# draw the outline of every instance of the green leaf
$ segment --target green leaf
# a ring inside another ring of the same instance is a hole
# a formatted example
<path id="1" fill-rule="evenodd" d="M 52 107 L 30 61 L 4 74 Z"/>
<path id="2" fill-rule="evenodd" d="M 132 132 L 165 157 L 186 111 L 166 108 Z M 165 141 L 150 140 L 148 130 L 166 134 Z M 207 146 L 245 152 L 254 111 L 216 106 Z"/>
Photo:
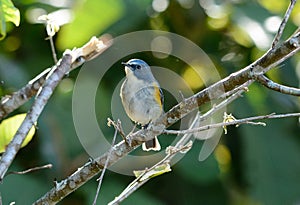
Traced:
<path id="1" fill-rule="evenodd" d="M 13 138 L 18 129 L 25 118 L 26 116 L 25 112 L 24 114 L 19 114 L 2 121 L 2 122 L 0 125 L 0 153 L 4 152 L 6 148 L 6 147 Z M 27 145 L 31 140 L 35 132 L 35 127 L 33 126 L 30 130 L 23 143 L 21 147 L 23 147 Z"/>
<path id="2" fill-rule="evenodd" d="M 98 35 L 110 26 L 115 23 L 119 21 L 123 14 L 124 6 L 124 2 L 119 0 L 109 0 L 107 1 L 86 1 L 79 5 L 75 8 L 75 17 L 74 21 L 70 24 L 63 26 L 58 36 L 58 46 L 60 49 L 64 49 L 76 46 L 80 46 L 94 35 Z"/>
<path id="3" fill-rule="evenodd" d="M 19 26 L 20 20 L 20 14 L 19 10 L 15 7 L 11 1 L 12 0 L 1 0 L 0 3 L 0 40 L 2 40 L 6 35 L 6 22 L 11 22 L 15 24 L 17 26 Z"/>

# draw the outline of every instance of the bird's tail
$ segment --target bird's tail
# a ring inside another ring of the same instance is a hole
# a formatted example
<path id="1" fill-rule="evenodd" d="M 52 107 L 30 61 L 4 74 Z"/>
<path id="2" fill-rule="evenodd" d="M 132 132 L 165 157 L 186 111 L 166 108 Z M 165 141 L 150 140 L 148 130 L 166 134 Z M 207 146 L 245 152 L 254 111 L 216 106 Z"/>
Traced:
<path id="1" fill-rule="evenodd" d="M 151 150 L 155 151 L 159 151 L 161 148 L 160 144 L 156 136 L 151 140 L 147 141 L 142 144 L 142 149 L 145 151 L 151 151 Z"/>

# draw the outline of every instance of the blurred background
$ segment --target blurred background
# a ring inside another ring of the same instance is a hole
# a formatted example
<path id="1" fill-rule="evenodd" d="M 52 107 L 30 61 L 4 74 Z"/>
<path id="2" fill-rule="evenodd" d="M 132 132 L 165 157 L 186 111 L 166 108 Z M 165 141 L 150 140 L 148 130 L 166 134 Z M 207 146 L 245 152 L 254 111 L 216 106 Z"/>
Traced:
<path id="1" fill-rule="evenodd" d="M 114 37 L 134 31 L 154 29 L 172 32 L 190 39 L 207 53 L 217 68 L 222 78 L 248 65 L 262 55 L 269 47 L 289 2 L 285 0 L 167 0 L 73 0 L 14 0 L 14 4 L 21 11 L 21 22 L 19 27 L 7 23 L 8 35 L 0 43 L 0 96 L 17 91 L 31 79 L 53 64 L 52 54 L 44 25 L 37 21 L 38 16 L 51 12 L 62 28 L 54 38 L 58 56 L 67 48 L 80 47 L 93 36 L 108 34 Z M 123 202 L 122 204 L 200 204 L 210 205 L 219 204 L 237 205 L 300 204 L 300 131 L 298 118 L 267 120 L 267 127 L 244 125 L 237 128 L 229 126 L 227 135 L 223 135 L 219 144 L 212 155 L 202 163 L 197 160 L 203 142 L 196 140 L 191 151 L 173 167 L 171 172 L 153 179 Z M 10 170 L 21 170 L 49 163 L 54 164 L 52 169 L 39 171 L 25 175 L 8 175 L 0 186 L 1 196 L 4 204 L 14 201 L 18 204 L 30 204 L 52 188 L 54 179 L 60 181 L 71 174 L 88 161 L 89 157 L 77 138 L 72 119 L 72 91 L 79 69 L 75 69 L 61 82 L 43 112 L 38 122 L 38 129 L 32 141 L 19 152 Z M 227 107 L 229 112 L 237 118 L 275 113 L 299 112 L 299 98 L 284 95 L 267 89 L 258 84 L 254 83 L 246 94 Z M 205 87 L 202 82 L 197 83 L 188 67 L 169 56 L 158 58 L 149 53 L 140 53 L 133 56 L 123 56 L 127 60 L 132 57 L 142 58 L 149 63 L 166 67 L 181 75 L 196 93 Z M 102 113 L 98 120 L 100 125 L 105 127 L 106 120 L 110 115 L 110 100 L 114 87 L 124 76 L 124 71 L 120 72 L 120 65 L 116 63 L 101 83 L 103 92 L 96 100 Z M 119 194 L 135 178 L 107 171 L 97 204 L 106 204 Z M 268 76 L 276 82 L 298 87 L 300 75 L 300 55 L 295 56 L 269 72 Z M 61 201 L 60 204 L 92 204 L 96 191 L 97 183 L 95 178 Z M 291 35 L 300 24 L 300 3 L 295 8 L 284 32 L 283 39 Z M 166 93 L 165 111 L 177 103 Z M 12 114 L 27 112 L 33 101 L 31 100 Z M 106 128 L 107 137 L 113 135 L 113 128 Z M 164 146 L 168 142 L 161 139 Z"/>

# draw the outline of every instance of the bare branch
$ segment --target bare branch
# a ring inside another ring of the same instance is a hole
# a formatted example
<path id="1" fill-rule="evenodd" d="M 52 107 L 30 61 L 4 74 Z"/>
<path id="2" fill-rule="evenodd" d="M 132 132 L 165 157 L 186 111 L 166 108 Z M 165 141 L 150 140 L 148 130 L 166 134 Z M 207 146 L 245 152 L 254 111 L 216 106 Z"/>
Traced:
<path id="1" fill-rule="evenodd" d="M 2 119 L 25 103 L 36 94 L 40 88 L 44 83 L 47 76 L 52 68 L 47 68 L 47 69 L 30 81 L 24 87 L 10 95 L 5 96 L 1 98 L 0 103 L 0 120 Z M 77 60 L 73 59 L 72 62 L 72 68 L 70 71 L 80 66 L 86 61 L 88 61 L 94 58 L 100 54 L 110 46 L 112 42 L 110 38 L 104 35 L 99 38 L 92 37 L 90 41 L 80 48 L 76 49 L 76 51 L 80 57 Z"/>
<path id="2" fill-rule="evenodd" d="M 218 104 L 214 106 L 200 117 L 199 122 L 203 121 L 207 119 L 212 116 L 212 115 L 228 105 L 236 99 L 242 96 L 242 92 L 243 93 L 246 91 L 248 91 L 248 87 L 252 82 L 251 80 L 232 90 L 227 92 L 228 93 L 224 93 L 224 99 L 226 95 L 227 98 Z"/>
<path id="3" fill-rule="evenodd" d="M 10 165 L 14 159 L 22 144 L 27 134 L 36 121 L 43 110 L 47 102 L 51 96 L 54 90 L 65 74 L 69 72 L 74 68 L 82 64 L 85 60 L 89 60 L 103 52 L 107 47 L 103 42 L 98 39 L 93 37 L 88 43 L 81 48 L 72 50 L 74 51 L 67 50 L 62 58 L 53 69 L 48 72 L 46 79 L 37 96 L 32 106 L 18 130 L 15 135 L 13 139 L 6 148 L 5 152 L 4 152 L 0 161 L 0 181 L 2 180 Z M 5 103 L 9 102 L 9 99 L 4 101 Z M 45 75 L 41 76 L 44 77 Z"/>
<path id="4" fill-rule="evenodd" d="M 168 127 L 199 107 L 200 106 L 210 101 L 222 98 L 224 96 L 211 96 L 210 93 L 217 93 L 221 90 L 224 90 L 226 92 L 230 91 L 234 89 L 238 86 L 240 86 L 247 82 L 249 86 L 255 79 L 256 75 L 264 74 L 272 68 L 278 65 L 289 57 L 293 55 L 300 50 L 300 33 L 296 33 L 296 34 L 286 41 L 281 46 L 269 51 L 259 59 L 248 66 L 244 68 L 237 72 L 233 73 L 227 77 L 210 86 L 190 97 L 184 100 L 172 108 L 162 116 L 155 122 L 149 127 L 148 131 L 151 130 L 152 134 L 150 132 L 144 133 L 140 133 L 138 132 L 130 136 L 131 138 L 131 145 L 138 145 L 142 142 L 152 139 L 151 135 L 152 136 L 161 134 L 165 127 Z"/>
<path id="5" fill-rule="evenodd" d="M 256 78 L 257 81 L 266 87 L 272 90 L 283 93 L 284 94 L 292 95 L 296 96 L 300 96 L 300 89 L 298 88 L 291 87 L 279 84 L 275 82 L 274 82 L 268 78 L 264 75 L 257 75 Z"/>
<path id="6" fill-rule="evenodd" d="M 68 72 L 71 66 L 71 61 L 72 57 L 68 54 L 63 56 L 62 60 L 58 62 L 58 64 L 54 70 L 46 81 L 44 86 L 34 102 L 32 107 L 28 113 L 25 118 L 14 137 L 12 141 L 7 146 L 5 151 L 2 156 L 0 163 L 0 180 L 2 180 L 7 170 L 14 159 L 24 140 L 27 134 L 31 128 L 37 120 L 48 100 L 52 94 L 54 89 L 62 78 L 65 73 Z"/>
<path id="7" fill-rule="evenodd" d="M 167 127 L 176 122 L 183 117 L 200 106 L 212 100 L 219 99 L 221 96 L 211 96 L 208 94 L 216 92 L 220 90 L 227 92 L 234 89 L 238 86 L 242 85 L 250 80 L 255 80 L 255 75 L 260 74 L 264 74 L 272 68 L 278 65 L 285 60 L 300 50 L 300 33 L 296 33 L 296 34 L 282 44 L 281 46 L 269 51 L 259 59 L 248 66 L 244 68 L 237 72 L 233 73 L 227 77 L 190 97 L 175 106 L 164 115 L 156 122 L 154 122 L 154 125 L 158 125 L 162 122 L 165 127 Z M 250 81 L 249 85 L 252 83 Z"/>
<path id="8" fill-rule="evenodd" d="M 93 205 L 96 205 L 98 196 L 99 196 L 99 191 L 100 193 L 101 186 L 105 172 L 107 168 L 110 157 L 111 152 L 116 140 L 116 138 L 118 131 L 116 128 L 115 131 L 112 142 L 111 147 L 109 150 L 109 153 L 104 166 L 100 176 L 98 179 L 98 185 L 95 197 L 93 203 Z M 120 122 L 119 119 L 118 122 Z"/>
<path id="9" fill-rule="evenodd" d="M 233 95 L 242 94 L 244 92 L 248 92 L 249 90 L 248 86 L 249 87 L 252 84 L 253 80 L 250 80 L 241 85 L 223 94 L 225 95 L 220 97 L 222 100 L 222 98 L 226 98 Z"/>
<path id="10" fill-rule="evenodd" d="M 60 182 L 42 197 L 37 201 L 33 204 L 45 205 L 43 204 L 54 204 L 60 201 L 69 194 L 71 193 L 81 186 L 89 180 L 100 172 L 103 168 L 109 155 L 109 159 L 107 163 L 107 167 L 111 166 L 112 164 L 122 158 L 126 155 L 137 147 L 130 147 L 123 141 L 113 146 L 110 156 L 108 152 L 99 157 L 98 158 L 88 162 L 77 170 L 72 175 L 65 179 Z"/>
<path id="11" fill-rule="evenodd" d="M 296 2 L 296 0 L 290 0 L 290 3 L 288 8 L 280 25 L 275 37 L 274 38 L 272 44 L 272 49 L 274 49 L 277 44 L 278 46 L 278 43 L 282 35 L 282 34 L 287 22 L 294 7 Z"/>
<path id="12" fill-rule="evenodd" d="M 110 155 L 110 160 L 107 160 L 107 154 L 105 154 L 94 161 L 90 161 L 80 168 L 68 178 L 64 180 L 59 183 L 60 186 L 52 188 L 49 192 L 44 195 L 44 196 L 34 203 L 36 205 L 41 205 L 49 203 L 55 203 L 60 201 L 64 197 L 78 188 L 86 182 L 100 171 L 104 165 L 104 163 L 108 162 L 107 166 L 109 166 L 119 159 L 123 157 L 128 153 L 136 147 L 131 147 L 127 145 L 124 140 L 113 147 Z M 191 134 L 186 134 L 177 142 L 176 147 L 186 143 L 186 141 L 190 138 Z M 191 127 L 195 126 L 199 119 L 200 115 L 199 116 L 199 112 L 191 125 Z M 76 184 L 76 187 L 72 186 L 72 184 Z"/>
<path id="13" fill-rule="evenodd" d="M 260 122 L 252 122 L 256 120 L 269 119 L 274 119 L 292 117 L 299 117 L 300 115 L 300 113 L 295 113 L 281 114 L 275 115 L 273 112 L 272 114 L 259 116 L 250 117 L 242 119 L 237 119 L 232 121 L 219 123 L 207 125 L 192 129 L 182 130 L 166 130 L 162 133 L 167 134 L 177 134 L 175 135 L 182 134 L 187 134 L 194 133 L 210 129 L 222 127 L 232 125 L 238 125 L 236 126 L 243 124 L 260 125 L 264 126 L 267 124 Z"/>
<path id="14" fill-rule="evenodd" d="M 55 64 L 56 64 L 58 60 L 57 57 L 54 44 L 53 40 L 53 36 L 49 36 L 50 45 L 53 58 Z"/>
<path id="15" fill-rule="evenodd" d="M 151 179 L 151 178 L 140 180 L 143 176 L 149 175 L 153 169 L 157 168 L 157 167 L 168 163 L 179 152 L 177 151 L 181 151 L 185 150 L 187 144 L 186 144 L 189 140 L 191 136 L 191 133 L 188 133 L 183 136 L 180 139 L 172 149 L 176 151 L 171 151 L 167 156 L 151 168 L 146 170 L 143 174 L 131 183 L 117 198 L 111 202 L 109 203 L 112 204 L 116 204 L 121 202 L 136 190 L 146 183 L 147 181 Z M 200 113 L 197 114 L 195 118 L 191 124 L 190 129 L 191 129 L 198 125 L 199 122 L 204 120 L 212 114 L 218 111 L 225 106 L 231 102 L 235 99 L 241 96 L 242 93 L 247 90 L 248 83 L 246 83 L 241 86 L 235 89 L 235 92 L 227 93 L 233 95 L 229 97 L 229 98 L 223 101 L 219 104 L 215 106 L 210 110 L 206 113 L 200 117 Z M 114 127 L 118 127 L 115 122 L 112 121 L 114 126 Z M 108 121 L 111 123 L 111 120 Z"/>
<path id="16" fill-rule="evenodd" d="M 178 142 L 175 147 L 169 147 L 168 152 L 165 158 L 164 158 L 156 164 L 151 167 L 151 168 L 140 171 L 138 172 L 142 173 L 132 182 L 127 186 L 121 194 L 108 204 L 109 205 L 116 205 L 120 203 L 135 191 L 142 186 L 147 182 L 154 177 L 168 172 L 171 171 L 169 163 L 172 158 L 178 153 L 181 152 L 185 152 L 189 151 L 192 146 L 192 141 L 191 141 L 185 145 L 181 146 Z"/>
<path id="17" fill-rule="evenodd" d="M 12 174 L 16 174 L 21 175 L 36 171 L 44 169 L 50 169 L 52 168 L 52 164 L 47 164 L 45 165 L 32 168 L 22 171 L 14 171 L 8 172 L 6 176 Z"/>
<path id="18" fill-rule="evenodd" d="M 47 76 L 51 69 L 52 68 L 49 68 L 45 70 L 40 74 L 30 81 L 22 88 L 16 92 L 15 92 L 10 95 L 5 96 L 1 98 L 0 103 L 0 120 L 2 119 L 19 107 L 25 103 L 33 96 L 36 94 L 45 81 L 46 76 Z"/>
<path id="19" fill-rule="evenodd" d="M 112 120 L 113 119 L 108 118 L 107 121 L 108 121 L 107 124 L 110 128 L 111 125 L 113 125 L 113 126 L 120 134 L 123 139 L 127 138 L 126 137 L 126 135 L 122 127 L 121 122 L 118 118 L 117 123 Z"/>

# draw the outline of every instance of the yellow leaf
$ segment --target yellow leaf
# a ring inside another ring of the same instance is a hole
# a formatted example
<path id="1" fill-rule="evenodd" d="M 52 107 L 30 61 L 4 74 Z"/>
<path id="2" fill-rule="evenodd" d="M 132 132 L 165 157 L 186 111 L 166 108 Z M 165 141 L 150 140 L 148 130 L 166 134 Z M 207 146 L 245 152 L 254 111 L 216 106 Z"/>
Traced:
<path id="1" fill-rule="evenodd" d="M 0 125 L 0 153 L 4 152 L 7 146 L 13 138 L 18 129 L 25 118 L 26 116 L 25 112 L 24 114 L 19 114 L 2 121 Z M 33 136 L 35 133 L 35 127 L 33 126 L 30 130 L 23 143 L 22 144 L 21 148 L 22 147 L 26 146 L 31 140 Z"/>
<path id="2" fill-rule="evenodd" d="M 149 171 L 145 170 L 141 170 L 133 171 L 135 176 L 138 177 L 142 177 L 138 180 L 143 181 L 147 179 L 155 177 L 159 175 L 161 175 L 167 172 L 170 172 L 171 170 L 170 165 L 168 163 L 164 163 L 164 164 L 159 165 Z"/>
<path id="3" fill-rule="evenodd" d="M 19 26 L 20 20 L 20 14 L 19 10 L 15 7 L 11 1 L 12 0 L 1 0 L 0 3 L 0 40 L 2 40 L 6 35 L 6 22 L 11 22 L 15 24 L 17 26 Z"/>

